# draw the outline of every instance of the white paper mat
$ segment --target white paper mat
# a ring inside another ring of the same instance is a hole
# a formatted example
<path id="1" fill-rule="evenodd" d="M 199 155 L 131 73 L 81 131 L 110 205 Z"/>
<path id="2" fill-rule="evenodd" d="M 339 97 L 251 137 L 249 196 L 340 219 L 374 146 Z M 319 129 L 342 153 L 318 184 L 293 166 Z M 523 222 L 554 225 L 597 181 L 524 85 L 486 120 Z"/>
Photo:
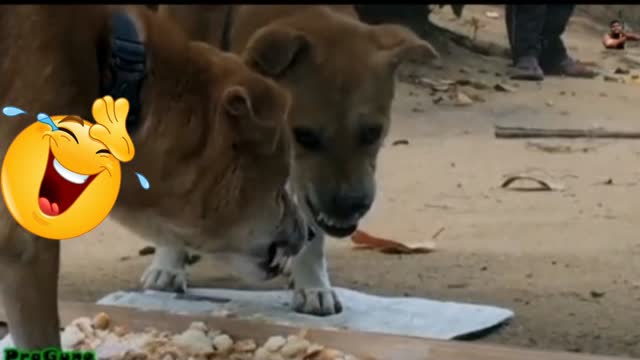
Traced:
<path id="1" fill-rule="evenodd" d="M 267 321 L 301 326 L 343 328 L 355 330 L 447 340 L 481 332 L 501 324 L 514 316 L 511 310 L 496 307 L 449 302 L 444 302 L 418 298 L 400 297 L 380 297 L 340 288 L 335 289 L 344 306 L 343 313 L 327 317 L 318 317 L 295 313 L 288 308 L 291 296 L 290 291 L 246 291 L 215 289 L 189 289 L 187 294 L 179 294 L 149 291 L 143 292 L 127 292 L 121 291 L 110 294 L 101 299 L 98 304 L 130 307 L 148 310 L 159 310 L 167 312 L 216 315 L 225 312 L 230 312 L 242 318 Z M 13 346 L 9 335 L 0 341 L 0 360 L 3 356 L 3 348 Z"/>
<path id="2" fill-rule="evenodd" d="M 420 298 L 398 297 L 380 297 L 342 288 L 334 288 L 344 307 L 343 312 L 337 315 L 326 317 L 320 317 L 301 314 L 292 311 L 289 306 L 291 295 L 291 291 L 249 291 L 214 289 L 189 289 L 186 295 L 150 291 L 144 292 L 118 292 L 110 294 L 101 299 L 97 304 L 124 306 L 150 310 L 157 310 L 195 314 L 219 314 L 227 311 L 241 318 L 269 321 L 284 324 L 312 327 L 328 327 L 439 339 L 453 339 L 480 332 L 504 323 L 514 315 L 511 310 L 496 307 L 429 300 Z"/>

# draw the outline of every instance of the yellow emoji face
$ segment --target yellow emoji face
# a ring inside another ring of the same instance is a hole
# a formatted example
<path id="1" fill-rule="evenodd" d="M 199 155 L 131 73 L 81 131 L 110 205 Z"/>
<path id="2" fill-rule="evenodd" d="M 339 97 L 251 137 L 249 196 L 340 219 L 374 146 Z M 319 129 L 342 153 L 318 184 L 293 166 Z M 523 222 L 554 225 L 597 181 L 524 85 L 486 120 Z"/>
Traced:
<path id="1" fill-rule="evenodd" d="M 120 162 L 113 156 L 104 144 L 95 140 L 89 136 L 89 130 L 92 124 L 78 117 L 72 116 L 51 116 L 58 129 L 54 131 L 49 125 L 37 121 L 21 132 L 14 140 L 6 153 L 2 167 L 1 178 L 2 191 L 6 205 L 17 222 L 27 230 L 39 236 L 51 239 L 67 239 L 81 235 L 91 230 L 102 222 L 112 209 L 118 196 L 121 180 Z"/>
<path id="2" fill-rule="evenodd" d="M 5 154 L 0 176 L 0 187 L 8 210 L 21 226 L 34 234 L 48 239 L 61 240 L 80 236 L 98 226 L 107 216 L 114 206 L 120 189 L 121 179 L 120 161 L 127 162 L 133 158 L 135 150 L 125 124 L 130 105 L 124 97 L 114 102 L 110 96 L 95 100 L 92 110 L 96 125 L 76 116 L 55 116 L 49 117 L 45 114 L 38 114 L 38 121 L 26 128 L 15 138 Z"/>

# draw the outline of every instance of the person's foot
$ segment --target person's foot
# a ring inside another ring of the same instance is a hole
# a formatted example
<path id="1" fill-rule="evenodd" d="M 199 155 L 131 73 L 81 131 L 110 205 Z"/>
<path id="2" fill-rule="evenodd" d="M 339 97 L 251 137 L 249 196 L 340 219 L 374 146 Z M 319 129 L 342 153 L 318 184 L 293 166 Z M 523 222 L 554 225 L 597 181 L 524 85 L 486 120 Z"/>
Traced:
<path id="1" fill-rule="evenodd" d="M 543 64 L 544 73 L 548 75 L 558 75 L 571 77 L 586 78 L 593 78 L 597 76 L 598 72 L 589 68 L 586 65 L 574 60 L 570 58 L 564 58 L 566 59 L 558 63 L 550 65 Z"/>
<path id="2" fill-rule="evenodd" d="M 544 74 L 538 63 L 537 59 L 534 57 L 523 57 L 515 61 L 515 65 L 510 71 L 510 78 L 516 80 L 540 81 L 544 79 Z"/>

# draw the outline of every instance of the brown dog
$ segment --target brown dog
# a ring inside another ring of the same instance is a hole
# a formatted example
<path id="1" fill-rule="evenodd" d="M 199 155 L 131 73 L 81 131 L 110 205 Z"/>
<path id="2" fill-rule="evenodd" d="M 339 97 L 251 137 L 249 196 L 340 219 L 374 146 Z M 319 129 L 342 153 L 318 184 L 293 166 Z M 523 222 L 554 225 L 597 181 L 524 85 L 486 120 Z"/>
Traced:
<path id="1" fill-rule="evenodd" d="M 263 277 L 277 275 L 283 255 L 298 253 L 306 236 L 305 227 L 285 189 L 290 167 L 290 142 L 285 122 L 290 101 L 288 95 L 271 80 L 252 71 L 235 55 L 222 53 L 202 43 L 190 42 L 180 29 L 143 7 L 73 6 L 1 6 L 0 11 L 0 69 L 2 106 L 17 106 L 31 113 L 78 114 L 89 121 L 91 105 L 96 98 L 109 94 L 127 94 L 131 107 L 127 124 L 136 149 L 135 159 L 124 166 L 121 193 L 112 215 L 125 225 L 152 240 L 168 246 L 187 247 L 206 253 L 222 252 Z M 18 226 L 0 201 L 0 291 L 15 344 L 20 348 L 35 349 L 59 345 L 59 324 L 57 308 L 57 287 L 60 257 L 59 242 L 36 237 Z M 36 119 L 32 114 L 0 121 L 0 154 L 3 158 L 9 144 L 20 131 Z M 132 171 L 140 171 L 152 184 L 148 191 L 141 190 Z M 170 274 L 152 266 L 147 275 L 157 281 Z"/>
<path id="2" fill-rule="evenodd" d="M 307 313 L 326 315 L 340 312 L 341 305 L 330 285 L 324 253 L 324 233 L 337 237 L 346 237 L 355 231 L 359 221 L 368 211 L 374 200 L 376 163 L 378 152 L 390 126 L 390 110 L 394 93 L 395 71 L 402 62 L 412 59 L 426 60 L 437 57 L 437 53 L 430 45 L 400 25 L 368 25 L 359 21 L 353 8 L 345 5 L 327 6 L 225 6 L 209 7 L 188 6 L 160 6 L 159 13 L 172 18 L 188 31 L 192 38 L 206 41 L 239 54 L 257 71 L 272 78 L 291 92 L 294 101 L 287 120 L 295 141 L 292 184 L 299 203 L 319 231 L 317 238 L 310 242 L 292 262 L 292 277 L 295 289 L 293 305 L 296 310 Z"/>

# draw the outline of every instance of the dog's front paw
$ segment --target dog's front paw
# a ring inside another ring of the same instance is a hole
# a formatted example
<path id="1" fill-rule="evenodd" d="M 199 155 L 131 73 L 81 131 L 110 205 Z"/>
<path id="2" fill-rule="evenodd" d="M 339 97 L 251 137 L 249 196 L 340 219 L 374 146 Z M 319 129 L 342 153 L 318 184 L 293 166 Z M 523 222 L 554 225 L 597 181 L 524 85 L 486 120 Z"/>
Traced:
<path id="1" fill-rule="evenodd" d="M 159 267 L 152 264 L 145 271 L 141 278 L 141 282 L 144 289 L 175 292 L 184 292 L 187 287 L 187 271 L 184 269 L 179 269 L 163 267 Z"/>
<path id="2" fill-rule="evenodd" d="M 327 316 L 337 314 L 342 311 L 342 304 L 334 291 L 330 288 L 308 288 L 304 289 L 294 289 L 292 305 L 295 311 L 306 314 L 320 316 Z"/>

